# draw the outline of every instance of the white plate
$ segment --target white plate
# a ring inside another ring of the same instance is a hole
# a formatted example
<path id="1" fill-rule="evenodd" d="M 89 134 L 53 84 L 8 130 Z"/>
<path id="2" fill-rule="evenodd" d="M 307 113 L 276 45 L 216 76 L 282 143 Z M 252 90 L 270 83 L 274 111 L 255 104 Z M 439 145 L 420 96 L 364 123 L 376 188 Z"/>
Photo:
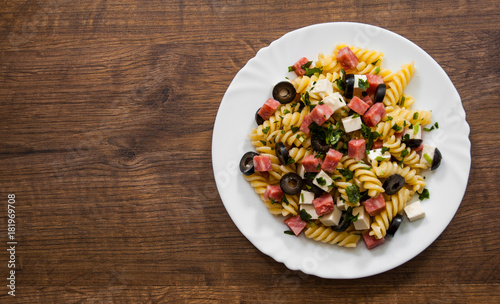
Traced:
<path id="1" fill-rule="evenodd" d="M 214 126 L 212 146 L 212 157 L 214 173 L 219 193 L 227 211 L 239 230 L 262 252 L 283 263 L 290 269 L 325 278 L 359 278 L 384 272 L 407 262 L 428 247 L 444 231 L 458 209 L 464 194 L 470 170 L 470 152 L 469 129 L 459 95 L 448 76 L 434 59 L 414 43 L 390 31 L 369 25 L 356 23 L 326 23 L 309 26 L 290 32 L 259 51 L 237 74 L 223 97 Z M 287 68 L 303 56 L 315 61 L 319 53 L 330 54 L 338 42 L 385 52 L 383 67 L 395 72 L 404 64 L 414 60 L 416 71 L 405 92 L 415 98 L 413 109 L 427 109 L 433 111 L 433 121 L 439 121 L 439 129 L 425 134 L 425 141 L 436 144 L 444 157 L 441 166 L 426 178 L 431 199 L 421 202 L 427 216 L 422 220 L 410 223 L 406 220 L 393 238 L 388 237 L 383 245 L 368 251 L 361 239 L 356 248 L 343 248 L 335 245 L 325 244 L 306 238 L 302 233 L 300 237 L 291 236 L 283 233 L 287 228 L 283 222 L 284 217 L 271 215 L 264 204 L 239 172 L 238 165 L 242 155 L 247 151 L 254 151 L 247 136 L 255 125 L 254 118 L 255 111 L 270 97 L 273 85 L 289 76 Z"/>

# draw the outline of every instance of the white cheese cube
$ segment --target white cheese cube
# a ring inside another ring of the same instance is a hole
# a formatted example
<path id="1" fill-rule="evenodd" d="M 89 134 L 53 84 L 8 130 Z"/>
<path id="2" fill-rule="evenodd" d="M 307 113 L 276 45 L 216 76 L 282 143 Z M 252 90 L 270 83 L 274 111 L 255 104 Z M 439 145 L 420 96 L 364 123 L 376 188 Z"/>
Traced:
<path id="1" fill-rule="evenodd" d="M 338 209 L 342 211 L 346 211 L 347 209 L 345 201 L 339 196 L 337 199 L 336 208 L 337 209 Z"/>
<path id="2" fill-rule="evenodd" d="M 314 193 L 309 191 L 302 190 L 300 196 L 299 204 L 312 204 L 312 202 L 314 199 Z"/>
<path id="3" fill-rule="evenodd" d="M 322 223 L 326 226 L 331 226 L 338 225 L 340 221 L 342 213 L 342 212 L 340 209 L 336 208 L 333 209 L 335 210 L 331 212 L 322 216 L 319 218 L 321 222 Z"/>
<path id="4" fill-rule="evenodd" d="M 322 170 L 316 175 L 316 176 L 313 181 L 313 184 L 317 186 L 326 192 L 330 192 L 333 188 L 334 183 L 332 179 L 327 173 Z"/>
<path id="5" fill-rule="evenodd" d="M 361 129 L 362 121 L 360 116 L 354 117 L 354 115 L 341 119 L 344 126 L 345 132 L 348 133 Z"/>
<path id="6" fill-rule="evenodd" d="M 300 206 L 300 210 L 305 210 L 310 216 L 311 214 L 311 219 L 314 220 L 318 219 L 318 216 L 315 210 L 314 205 L 310 204 L 303 204 L 301 205 Z"/>
<path id="7" fill-rule="evenodd" d="M 354 87 L 355 89 L 360 88 L 359 83 L 360 78 L 363 82 L 367 82 L 367 76 L 365 75 L 354 75 L 355 80 L 354 83 Z"/>
<path id="8" fill-rule="evenodd" d="M 369 151 L 367 156 L 370 161 L 378 160 L 379 162 L 389 160 L 391 159 L 391 154 L 387 151 L 386 150 L 384 154 L 382 154 L 382 148 L 378 148 L 380 149 L 374 149 Z"/>
<path id="9" fill-rule="evenodd" d="M 334 93 L 324 98 L 323 98 L 322 102 L 330 108 L 334 112 L 338 109 L 342 107 L 346 106 L 345 100 L 341 94 L 337 92 Z"/>
<path id="10" fill-rule="evenodd" d="M 406 206 L 404 209 L 406 215 L 411 222 L 414 221 L 421 219 L 425 217 L 425 213 L 419 201 L 418 201 Z"/>
<path id="11" fill-rule="evenodd" d="M 317 80 L 317 81 L 311 85 L 311 93 L 319 94 L 325 96 L 333 94 L 333 86 L 331 82 L 326 79 Z"/>
<path id="12" fill-rule="evenodd" d="M 430 166 L 434 157 L 436 147 L 431 145 L 425 144 L 424 143 L 421 153 L 422 156 L 420 160 L 420 163 L 425 165 Z M 429 159 L 430 161 L 430 162 L 428 161 Z"/>
<path id="13" fill-rule="evenodd" d="M 297 173 L 303 180 L 305 177 L 305 169 L 302 164 L 298 163 L 300 164 L 297 164 Z"/>
<path id="14" fill-rule="evenodd" d="M 361 230 L 370 229 L 371 219 L 369 215 L 363 206 L 359 206 L 359 207 L 354 208 L 352 212 L 353 216 L 359 215 L 355 223 L 354 221 L 354 226 L 356 230 Z"/>
<path id="15" fill-rule="evenodd" d="M 410 139 L 422 139 L 422 128 L 419 124 L 418 126 L 414 126 L 412 129 L 408 128 L 405 128 L 403 136 L 403 139 L 409 138 Z"/>

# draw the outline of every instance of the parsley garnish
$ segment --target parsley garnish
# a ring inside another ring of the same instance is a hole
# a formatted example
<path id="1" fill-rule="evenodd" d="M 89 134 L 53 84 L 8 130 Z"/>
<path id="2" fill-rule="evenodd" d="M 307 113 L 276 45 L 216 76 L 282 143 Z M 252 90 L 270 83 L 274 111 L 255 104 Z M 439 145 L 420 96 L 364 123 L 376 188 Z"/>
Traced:
<path id="1" fill-rule="evenodd" d="M 305 202 L 304 193 L 301 193 L 301 202 L 304 203 Z"/>
<path id="2" fill-rule="evenodd" d="M 267 134 L 270 129 L 269 125 L 268 127 L 263 128 L 262 131 L 264 134 Z"/>
<path id="3" fill-rule="evenodd" d="M 288 230 L 284 231 L 285 234 L 291 235 L 295 235 L 292 231 Z"/>
<path id="4" fill-rule="evenodd" d="M 421 194 L 419 194 L 419 200 L 429 199 L 430 197 L 429 190 L 425 188 L 424 188 Z"/>
<path id="5" fill-rule="evenodd" d="M 413 120 L 417 120 L 418 119 L 419 113 L 417 112 L 416 111 L 413 115 Z"/>
<path id="6" fill-rule="evenodd" d="M 299 212 L 299 213 L 301 220 L 308 222 L 312 217 L 305 209 L 301 209 Z"/>
<path id="7" fill-rule="evenodd" d="M 308 62 L 302 65 L 301 67 L 302 69 L 306 69 L 310 67 L 312 63 L 312 61 L 308 61 Z"/>
<path id="8" fill-rule="evenodd" d="M 291 129 L 293 133 L 297 133 L 295 132 L 299 131 L 300 127 L 292 126 Z"/>
<path id="9" fill-rule="evenodd" d="M 265 146 L 266 146 L 267 142 L 263 140 L 260 140 L 261 143 Z"/>
<path id="10" fill-rule="evenodd" d="M 320 178 L 316 178 L 316 180 L 320 186 L 325 186 L 326 184 L 326 180 L 322 177 L 318 177 Z"/>
<path id="11" fill-rule="evenodd" d="M 370 86 L 367 80 L 359 79 L 358 82 L 358 87 L 363 90 L 364 90 L 364 91 L 370 87 Z"/>
<path id="12" fill-rule="evenodd" d="M 346 217 L 346 219 L 345 217 L 346 222 L 350 222 L 353 223 L 357 221 L 359 214 L 358 214 L 355 216 L 352 215 L 352 213 L 353 207 L 349 206 L 347 210 Z"/>
<path id="13" fill-rule="evenodd" d="M 289 66 L 288 68 L 288 72 L 292 72 L 296 69 L 292 66 Z"/>
<path id="14" fill-rule="evenodd" d="M 287 161 L 287 165 L 289 165 L 295 163 L 295 160 L 293 158 L 289 158 Z"/>
<path id="15" fill-rule="evenodd" d="M 392 129 L 396 132 L 398 132 L 402 130 L 402 127 L 398 126 L 398 124 L 394 124 L 392 128 L 390 129 Z"/>
<path id="16" fill-rule="evenodd" d="M 377 75 L 380 71 L 380 67 L 378 66 L 377 66 L 374 71 L 374 74 Z"/>
<path id="17" fill-rule="evenodd" d="M 404 107 L 405 97 L 406 96 L 402 96 L 402 97 L 399 104 L 400 104 L 401 107 Z"/>
<path id="18" fill-rule="evenodd" d="M 308 106 L 312 106 L 311 105 L 309 97 L 309 93 L 307 90 L 303 95 L 302 93 L 301 100 L 304 104 L 304 105 Z"/>
<path id="19" fill-rule="evenodd" d="M 346 189 L 346 193 L 348 196 L 349 202 L 353 204 L 357 203 L 361 197 L 358 186 L 354 184 L 352 185 L 347 187 Z"/>
<path id="20" fill-rule="evenodd" d="M 387 120 L 390 121 L 394 120 L 393 119 L 393 117 L 391 116 L 387 116 Z"/>
<path id="21" fill-rule="evenodd" d="M 366 139 L 367 143 L 366 144 L 366 150 L 370 150 L 373 144 L 374 140 L 377 140 L 381 135 L 377 132 L 372 132 L 370 128 L 364 124 L 362 123 L 361 127 L 361 132 L 362 136 Z"/>
<path id="22" fill-rule="evenodd" d="M 418 121 L 413 127 L 414 131 L 414 135 L 417 135 L 419 128 L 420 123 Z"/>
<path id="23" fill-rule="evenodd" d="M 429 132 L 433 130 L 434 129 L 439 129 L 439 125 L 438 122 L 434 122 L 436 123 L 430 128 L 423 128 L 423 130 Z"/>
<path id="24" fill-rule="evenodd" d="M 338 169 L 338 170 L 342 175 L 343 176 L 345 177 L 346 181 L 348 181 L 352 179 L 354 175 L 354 172 L 348 169 Z"/>
<path id="25" fill-rule="evenodd" d="M 290 113 L 291 112 L 287 109 L 286 108 L 283 112 L 284 115 L 285 113 L 285 115 Z"/>
<path id="26" fill-rule="evenodd" d="M 423 155 L 425 160 L 431 165 L 432 165 L 433 161 L 427 153 L 426 153 Z"/>
<path id="27" fill-rule="evenodd" d="M 305 75 L 309 77 L 315 74 L 322 74 L 323 70 L 323 68 L 321 67 L 317 68 L 306 68 L 305 71 L 306 69 L 306 73 Z"/>
<path id="28" fill-rule="evenodd" d="M 390 148 L 383 146 L 381 152 L 383 154 L 388 151 L 390 150 Z"/>
<path id="29" fill-rule="evenodd" d="M 386 159 L 384 157 L 380 156 L 379 156 L 375 158 L 375 160 L 381 162 L 379 161 L 383 161 Z"/>
<path id="30" fill-rule="evenodd" d="M 283 202 L 287 205 L 289 205 L 289 202 L 286 196 L 287 195 L 283 195 L 282 202 Z"/>
<path id="31" fill-rule="evenodd" d="M 340 129 L 340 121 L 338 121 L 334 129 L 334 126 L 330 124 L 327 128 L 319 126 L 314 122 L 309 125 L 309 128 L 312 134 L 312 136 L 314 136 L 320 139 L 329 145 L 335 145 L 340 139 L 344 132 Z"/>

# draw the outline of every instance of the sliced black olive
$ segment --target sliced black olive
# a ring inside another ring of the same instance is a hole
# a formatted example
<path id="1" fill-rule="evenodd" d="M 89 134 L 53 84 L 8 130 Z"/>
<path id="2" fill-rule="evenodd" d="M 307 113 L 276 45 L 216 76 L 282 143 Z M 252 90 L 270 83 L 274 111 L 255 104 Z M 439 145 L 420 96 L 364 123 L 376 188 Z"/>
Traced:
<path id="1" fill-rule="evenodd" d="M 304 186 L 305 184 L 305 190 L 313 192 L 316 196 L 321 196 L 324 192 L 323 190 L 313 183 L 314 180 L 317 174 L 317 173 L 316 173 L 309 172 L 305 173 Z"/>
<path id="2" fill-rule="evenodd" d="M 274 99 L 278 101 L 282 104 L 286 104 L 292 102 L 296 97 L 296 91 L 292 83 L 291 83 L 287 81 L 282 81 L 275 85 L 275 86 L 272 93 Z"/>
<path id="3" fill-rule="evenodd" d="M 288 151 L 286 147 L 282 142 L 278 142 L 275 146 L 276 154 L 281 164 L 286 165 L 288 164 L 289 155 Z"/>
<path id="4" fill-rule="evenodd" d="M 259 112 L 261 108 L 259 108 L 255 114 L 255 119 L 257 124 L 260 125 L 264 123 L 264 119 L 257 113 Z"/>
<path id="5" fill-rule="evenodd" d="M 331 147 L 330 145 L 326 144 L 326 142 L 320 138 L 316 136 L 313 136 L 311 139 L 311 144 L 313 148 L 314 151 L 322 153 L 327 153 Z"/>
<path id="6" fill-rule="evenodd" d="M 351 222 L 352 221 L 347 220 L 347 212 L 345 211 L 343 211 L 341 215 L 341 217 L 340 221 L 338 225 L 331 226 L 331 229 L 337 232 L 342 232 L 346 230 L 350 226 Z"/>
<path id="7" fill-rule="evenodd" d="M 280 182 L 280 186 L 283 192 L 287 194 L 292 195 L 298 194 L 301 192 L 303 184 L 302 178 L 297 174 L 293 172 L 291 172 L 282 176 Z"/>
<path id="8" fill-rule="evenodd" d="M 374 96 L 374 101 L 375 103 L 382 102 L 385 97 L 386 91 L 386 85 L 384 84 L 379 84 L 376 89 Z"/>
<path id="9" fill-rule="evenodd" d="M 250 151 L 244 154 L 240 161 L 240 171 L 245 175 L 250 175 L 254 173 L 254 168 L 253 157 L 259 155 L 258 153 Z"/>
<path id="10" fill-rule="evenodd" d="M 355 82 L 355 78 L 354 74 L 349 74 L 345 75 L 345 88 L 344 97 L 349 99 L 353 97 L 354 88 Z"/>
<path id="11" fill-rule="evenodd" d="M 435 148 L 435 150 L 433 160 L 431 167 L 431 170 L 433 170 L 437 169 L 440 165 L 442 159 L 442 155 L 438 148 Z"/>
<path id="12" fill-rule="evenodd" d="M 414 149 L 419 147 L 423 142 L 423 140 L 421 139 L 404 139 L 402 142 L 409 148 Z"/>
<path id="13" fill-rule="evenodd" d="M 393 236 L 394 236 L 400 225 L 403 221 L 404 218 L 403 215 L 399 214 L 397 214 L 392 220 L 386 232 L 386 234 Z"/>
<path id="14" fill-rule="evenodd" d="M 398 174 L 393 174 L 387 178 L 383 185 L 384 190 L 387 195 L 393 195 L 397 193 L 403 186 L 405 184 L 405 180 L 404 177 Z"/>

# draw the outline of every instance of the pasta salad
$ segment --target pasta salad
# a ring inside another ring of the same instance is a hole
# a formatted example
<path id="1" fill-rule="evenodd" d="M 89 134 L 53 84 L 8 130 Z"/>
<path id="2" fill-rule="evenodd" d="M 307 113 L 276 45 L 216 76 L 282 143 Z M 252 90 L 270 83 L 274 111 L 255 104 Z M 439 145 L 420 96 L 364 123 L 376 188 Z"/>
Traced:
<path id="1" fill-rule="evenodd" d="M 362 238 L 369 250 L 384 243 L 387 236 L 393 236 L 405 218 L 412 221 L 421 219 L 426 215 L 419 201 L 429 197 L 422 171 L 437 169 L 441 163 L 441 154 L 436 147 L 423 143 L 423 134 L 439 127 L 437 122 L 432 124 L 430 111 L 411 109 L 415 99 L 403 92 L 415 72 L 414 62 L 404 64 L 399 71 L 393 72 L 382 67 L 384 56 L 382 52 L 358 48 L 340 43 L 330 55 L 319 53 L 316 63 L 304 57 L 289 67 L 289 72 L 294 72 L 297 78 L 284 80 L 273 87 L 272 95 L 255 114 L 256 126 L 248 136 L 256 150 L 245 153 L 240 162 L 240 170 L 272 214 L 284 217 L 285 233 L 298 236 L 303 232 L 307 238 L 346 247 L 355 247 Z"/>

